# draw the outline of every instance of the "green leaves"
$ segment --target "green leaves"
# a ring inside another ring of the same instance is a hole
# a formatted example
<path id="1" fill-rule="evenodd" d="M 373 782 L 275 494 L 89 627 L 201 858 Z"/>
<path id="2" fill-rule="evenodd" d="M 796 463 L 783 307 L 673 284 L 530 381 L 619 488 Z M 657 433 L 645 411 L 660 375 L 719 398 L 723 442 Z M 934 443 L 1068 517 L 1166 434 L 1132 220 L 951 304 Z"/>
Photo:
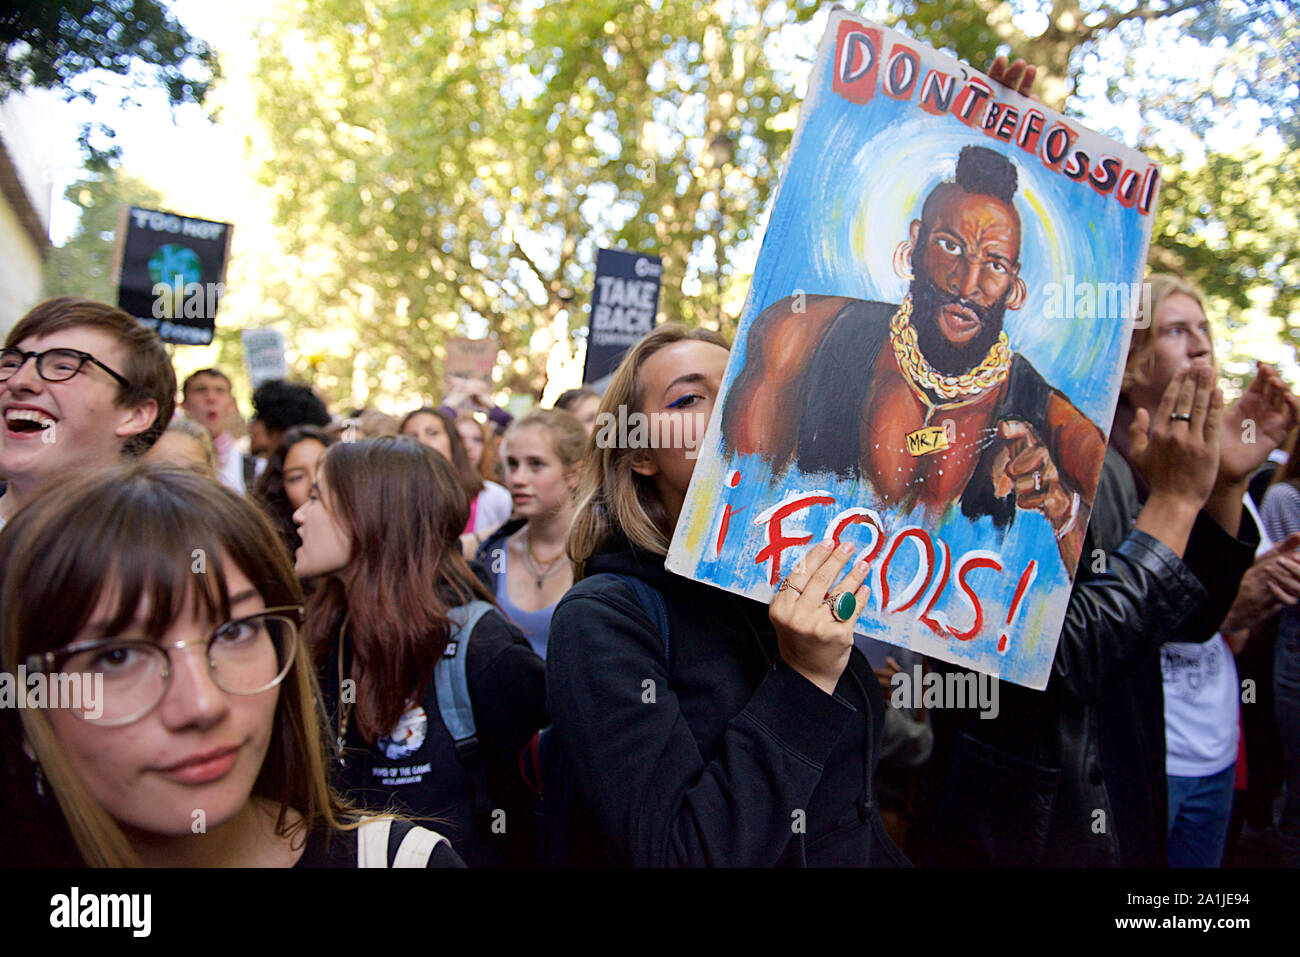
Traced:
<path id="1" fill-rule="evenodd" d="M 0 98 L 23 88 L 60 89 L 69 100 L 79 98 L 93 103 L 97 97 L 93 73 L 104 70 L 128 79 L 130 91 L 153 85 L 164 89 L 172 107 L 188 103 L 201 104 L 220 71 L 215 52 L 203 41 L 193 37 L 160 0 L 60 0 L 25 0 L 0 11 Z M 77 139 L 90 169 L 103 171 L 116 162 L 120 154 L 112 129 L 103 123 L 83 124 Z"/>
<path id="2" fill-rule="evenodd" d="M 776 68 L 769 57 L 786 23 L 769 3 L 600 0 L 562 5 L 459 2 L 378 7 L 328 0 L 284 11 L 267 29 L 259 75 L 261 113 L 275 149 L 262 178 L 275 192 L 276 212 L 292 252 L 329 249 L 331 285 L 294 287 L 288 294 L 305 323 L 345 321 L 356 325 L 370 350 L 403 357 L 410 386 L 435 394 L 440 375 L 439 347 L 446 335 L 495 331 L 513 362 L 502 385 L 539 391 L 552 349 L 571 357 L 581 338 L 596 249 L 609 245 L 655 252 L 665 258 L 664 315 L 733 331 L 749 278 L 734 262 L 771 194 L 793 126 L 773 122 L 792 106 L 795 77 Z M 817 5 L 802 0 L 786 10 L 806 19 Z"/>
<path id="3" fill-rule="evenodd" d="M 47 296 L 75 295 L 112 303 L 116 303 L 116 277 L 111 274 L 115 232 L 120 209 L 124 206 L 134 205 L 155 208 L 161 206 L 161 196 L 150 186 L 117 169 L 91 171 L 64 191 L 64 198 L 81 209 L 78 228 L 63 246 L 52 248 L 45 265 L 44 286 Z"/>
<path id="4" fill-rule="evenodd" d="M 267 293 L 267 320 L 288 319 L 306 339 L 335 342 L 317 355 L 317 385 L 337 400 L 366 401 L 353 386 L 438 396 L 444 339 L 495 332 L 510 360 L 499 385 L 517 391 L 540 391 L 548 363 L 573 362 L 583 337 L 596 249 L 613 245 L 659 254 L 664 262 L 661 315 L 733 333 L 747 289 L 762 214 L 772 196 L 797 115 L 795 91 L 804 78 L 814 36 L 793 37 L 820 7 L 810 0 L 573 0 L 567 2 L 313 0 L 283 3 L 262 28 L 256 81 L 269 147 L 263 172 L 286 249 L 304 264 Z M 1048 104 L 1063 106 L 1077 70 L 1111 78 L 1114 96 L 1149 106 L 1148 115 L 1195 128 L 1200 108 L 1148 71 L 1176 64 L 1109 55 L 1106 37 L 1140 40 L 1150 31 L 1190 24 L 1213 31 L 1212 3 L 1162 0 L 1139 4 L 1091 0 L 963 0 L 907 0 L 900 4 L 847 4 L 866 13 L 888 14 L 915 36 L 984 68 L 1000 50 L 1039 63 L 1049 74 L 1037 87 Z M 1274 315 L 1291 308 L 1287 245 L 1268 224 L 1283 223 L 1287 193 L 1264 158 L 1241 155 L 1203 176 L 1169 166 L 1154 247 L 1206 285 L 1212 296 L 1237 307 L 1253 290 L 1272 289 Z M 1261 51 L 1258 29 L 1237 17 L 1229 48 L 1246 63 Z M 1220 178 L 1251 185 L 1252 196 L 1214 193 Z M 1179 208 L 1184 201 L 1218 210 L 1199 214 Z"/>

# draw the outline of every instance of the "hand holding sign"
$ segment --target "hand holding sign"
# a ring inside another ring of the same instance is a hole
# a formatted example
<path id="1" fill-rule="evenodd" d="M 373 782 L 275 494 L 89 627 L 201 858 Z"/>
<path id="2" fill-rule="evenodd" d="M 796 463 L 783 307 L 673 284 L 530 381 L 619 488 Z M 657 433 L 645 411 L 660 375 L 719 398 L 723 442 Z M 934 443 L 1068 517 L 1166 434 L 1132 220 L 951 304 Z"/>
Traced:
<path id="1" fill-rule="evenodd" d="M 781 657 L 793 668 L 828 694 L 832 694 L 852 652 L 854 623 L 867 601 L 869 590 L 861 586 L 869 567 L 864 561 L 856 563 L 835 590 L 837 595 L 845 593 L 854 599 L 854 606 L 844 619 L 828 600 L 833 583 L 855 550 L 848 542 L 834 548 L 832 542 L 822 542 L 805 555 L 778 590 L 770 606 L 769 616 L 777 635 Z"/>
<path id="2" fill-rule="evenodd" d="M 998 56 L 988 70 L 989 77 L 1014 90 L 1024 96 L 1029 96 L 1038 71 L 1038 66 L 1028 64 L 1022 59 L 1017 59 L 1009 65 L 1005 56 Z"/>

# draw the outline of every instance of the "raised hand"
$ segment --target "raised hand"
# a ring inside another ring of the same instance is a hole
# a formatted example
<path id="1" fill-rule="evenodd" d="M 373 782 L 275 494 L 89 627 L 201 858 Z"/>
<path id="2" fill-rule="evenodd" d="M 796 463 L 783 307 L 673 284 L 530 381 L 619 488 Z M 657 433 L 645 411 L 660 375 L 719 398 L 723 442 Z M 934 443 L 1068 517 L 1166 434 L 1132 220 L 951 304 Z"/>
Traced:
<path id="1" fill-rule="evenodd" d="M 1222 393 L 1214 387 L 1213 371 L 1207 366 L 1193 366 L 1174 375 L 1153 418 L 1143 409 L 1138 409 L 1129 430 L 1130 456 L 1150 485 L 1150 494 L 1137 520 L 1136 527 L 1160 540 L 1181 558 L 1197 514 L 1215 489 L 1218 470 L 1220 429 L 1222 414 Z"/>
<path id="2" fill-rule="evenodd" d="M 1300 562 L 1293 553 L 1300 547 L 1300 531 L 1257 558 L 1244 575 L 1235 600 L 1220 629 L 1226 635 L 1246 631 L 1265 621 L 1283 607 L 1295 605 L 1300 599 Z"/>
<path id="3" fill-rule="evenodd" d="M 1222 393 L 1214 387 L 1212 370 L 1204 366 L 1194 366 L 1175 375 L 1166 389 L 1154 417 L 1150 422 L 1145 409 L 1139 409 L 1130 428 L 1130 455 L 1150 485 L 1152 497 L 1168 498 L 1200 509 L 1213 489 L 1218 470 L 1220 429 L 1222 416 Z"/>
<path id="4" fill-rule="evenodd" d="M 1266 461 L 1269 454 L 1281 445 L 1300 419 L 1300 399 L 1288 388 L 1275 368 L 1265 363 L 1259 363 L 1257 376 L 1239 399 L 1225 410 L 1220 453 L 1220 481 L 1230 484 L 1239 484 L 1247 480 L 1252 472 Z"/>

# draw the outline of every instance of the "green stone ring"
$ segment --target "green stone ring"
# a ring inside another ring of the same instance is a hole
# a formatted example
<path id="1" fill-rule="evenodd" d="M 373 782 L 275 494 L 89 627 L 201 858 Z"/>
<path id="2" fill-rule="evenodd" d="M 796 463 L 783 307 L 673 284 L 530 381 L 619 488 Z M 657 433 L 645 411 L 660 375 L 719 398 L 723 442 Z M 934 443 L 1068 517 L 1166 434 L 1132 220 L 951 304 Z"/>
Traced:
<path id="1" fill-rule="evenodd" d="M 852 618 L 856 609 L 856 599 L 853 593 L 847 591 L 843 591 L 829 596 L 822 603 L 830 606 L 833 616 L 840 622 L 847 621 Z"/>

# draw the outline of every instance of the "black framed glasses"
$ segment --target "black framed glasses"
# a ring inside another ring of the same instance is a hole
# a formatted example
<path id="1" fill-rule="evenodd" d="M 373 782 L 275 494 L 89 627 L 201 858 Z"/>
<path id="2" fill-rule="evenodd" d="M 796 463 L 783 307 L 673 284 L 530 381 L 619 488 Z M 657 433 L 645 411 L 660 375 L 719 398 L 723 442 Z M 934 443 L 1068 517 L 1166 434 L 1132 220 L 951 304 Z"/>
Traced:
<path id="1" fill-rule="evenodd" d="M 124 389 L 131 389 L 132 385 L 127 379 L 89 353 L 77 350 L 59 348 L 38 352 L 25 351 L 11 348 L 0 351 L 0 381 L 5 381 L 14 375 L 29 358 L 34 358 L 38 375 L 46 381 L 53 382 L 65 381 L 77 375 L 88 361 L 110 374 Z"/>
<path id="2" fill-rule="evenodd" d="M 43 672 L 54 675 L 50 685 L 77 691 L 76 703 L 63 705 L 88 723 L 107 728 L 130 724 L 149 714 L 165 698 L 172 674 L 169 649 L 204 644 L 211 678 L 218 688 L 233 695 L 256 695 L 277 686 L 286 677 L 294 661 L 303 613 L 303 606 L 278 606 L 225 622 L 205 637 L 163 645 L 147 639 L 123 638 L 95 639 L 70 644 L 58 650 L 28 656 L 24 663 L 28 673 Z"/>

